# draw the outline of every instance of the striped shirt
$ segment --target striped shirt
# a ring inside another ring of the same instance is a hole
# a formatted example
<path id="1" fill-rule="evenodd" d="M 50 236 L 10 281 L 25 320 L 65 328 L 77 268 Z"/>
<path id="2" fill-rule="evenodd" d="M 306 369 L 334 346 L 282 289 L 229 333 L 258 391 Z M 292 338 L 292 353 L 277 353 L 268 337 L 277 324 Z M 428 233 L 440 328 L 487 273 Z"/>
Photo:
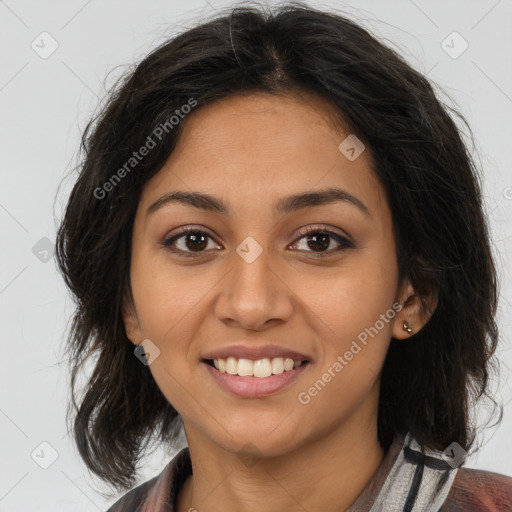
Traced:
<path id="1" fill-rule="evenodd" d="M 409 433 L 404 436 L 397 435 L 370 481 L 346 512 L 512 512 L 512 478 L 501 474 L 486 471 L 470 469 L 449 464 L 440 452 L 422 448 Z M 192 467 L 188 447 L 181 450 L 165 467 L 160 474 L 129 491 L 107 510 L 107 512 L 176 512 L 176 499 L 183 484 L 192 471 Z"/>

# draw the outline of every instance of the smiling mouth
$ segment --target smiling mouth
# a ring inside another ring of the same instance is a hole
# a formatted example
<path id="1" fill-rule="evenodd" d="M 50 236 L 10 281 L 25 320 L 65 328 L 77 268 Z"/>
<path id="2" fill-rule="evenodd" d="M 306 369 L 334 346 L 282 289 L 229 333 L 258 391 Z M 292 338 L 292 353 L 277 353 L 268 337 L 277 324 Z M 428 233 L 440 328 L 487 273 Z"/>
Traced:
<path id="1" fill-rule="evenodd" d="M 255 360 L 241 358 L 229 357 L 228 358 L 210 359 L 204 359 L 203 362 L 214 368 L 223 374 L 235 376 L 245 377 L 264 378 L 292 371 L 300 366 L 309 365 L 309 360 L 294 360 L 290 358 L 277 357 L 271 358 L 266 358 Z"/>

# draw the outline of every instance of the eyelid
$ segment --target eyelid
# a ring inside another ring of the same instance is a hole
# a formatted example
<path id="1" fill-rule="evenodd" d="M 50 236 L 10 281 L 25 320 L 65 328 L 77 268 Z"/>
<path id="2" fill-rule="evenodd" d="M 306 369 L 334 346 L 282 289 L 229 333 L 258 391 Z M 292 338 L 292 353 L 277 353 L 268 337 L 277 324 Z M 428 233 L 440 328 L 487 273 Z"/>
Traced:
<path id="1" fill-rule="evenodd" d="M 195 255 L 199 256 L 206 253 L 206 251 L 200 251 L 196 253 L 192 251 L 185 251 L 173 248 L 172 244 L 181 238 L 190 233 L 201 233 L 205 235 L 209 238 L 214 241 L 214 236 L 209 233 L 208 229 L 203 226 L 197 225 L 189 225 L 180 227 L 171 235 L 165 235 L 163 239 L 160 244 L 163 248 L 175 254 L 182 255 L 186 257 L 190 256 L 194 257 Z"/>
<path id="2" fill-rule="evenodd" d="M 298 251 L 301 253 L 305 252 L 308 255 L 310 255 L 314 258 L 320 258 L 325 257 L 325 258 L 338 256 L 347 250 L 355 248 L 355 245 L 350 236 L 338 232 L 329 227 L 324 224 L 320 225 L 309 226 L 301 230 L 295 240 L 291 245 L 292 246 L 296 245 L 301 240 L 311 234 L 316 233 L 326 234 L 340 245 L 337 248 L 322 252 L 306 251 Z"/>
<path id="3" fill-rule="evenodd" d="M 336 240 L 340 247 L 336 249 L 324 252 L 304 251 L 298 251 L 309 253 L 315 257 L 330 256 L 338 254 L 349 248 L 354 248 L 355 246 L 350 236 L 344 233 L 340 233 L 324 224 L 319 224 L 302 228 L 298 233 L 295 239 L 288 247 L 296 245 L 300 240 L 313 233 L 322 233 L 327 235 Z M 196 252 L 192 251 L 186 251 L 172 248 L 172 244 L 189 233 L 202 233 L 215 242 L 215 237 L 209 233 L 206 227 L 197 225 L 187 225 L 179 228 L 170 236 L 166 235 L 160 243 L 164 248 L 176 254 L 182 255 L 186 257 L 190 256 L 194 257 L 198 257 L 209 252 L 205 250 Z"/>
<path id="4" fill-rule="evenodd" d="M 336 228 L 333 228 L 325 224 L 317 224 L 319 225 L 308 226 L 301 229 L 298 233 L 299 238 L 309 234 L 319 232 L 323 232 L 331 235 L 335 235 L 346 240 L 352 244 L 354 243 L 352 239 L 349 235 L 342 231 L 335 231 Z"/>

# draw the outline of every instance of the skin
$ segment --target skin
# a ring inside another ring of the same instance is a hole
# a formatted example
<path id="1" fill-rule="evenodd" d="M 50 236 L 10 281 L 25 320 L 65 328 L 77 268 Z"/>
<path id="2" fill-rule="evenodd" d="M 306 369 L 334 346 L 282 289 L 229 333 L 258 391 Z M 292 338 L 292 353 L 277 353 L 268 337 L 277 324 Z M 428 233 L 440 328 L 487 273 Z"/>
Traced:
<path id="1" fill-rule="evenodd" d="M 149 338 L 161 351 L 149 368 L 158 386 L 183 419 L 194 472 L 179 493 L 177 510 L 264 512 L 311 510 L 338 511 L 347 509 L 367 485 L 385 455 L 377 437 L 377 415 L 380 374 L 391 337 L 404 339 L 410 336 L 403 328 L 404 319 L 417 332 L 426 322 L 410 282 L 399 283 L 392 219 L 383 189 L 373 171 L 368 147 L 354 162 L 347 159 L 337 147 L 350 134 L 332 123 L 328 103 L 317 97 L 256 94 L 237 95 L 200 108 L 187 115 L 182 138 L 163 168 L 144 187 L 134 222 L 131 281 L 135 307 L 128 308 L 124 318 L 127 335 L 134 344 Z M 240 398 L 221 389 L 200 360 L 207 351 L 241 342 L 257 345 L 273 343 L 310 355 L 312 362 L 295 383 L 273 395 L 261 398 Z M 371 326 L 398 301 L 403 307 L 308 404 L 299 403 L 298 394 L 309 389 L 365 329 Z M 277 216 L 272 207 L 276 200 L 290 195 L 329 187 L 342 188 L 367 205 L 369 216 L 348 202 L 332 202 Z M 146 209 L 164 194 L 178 190 L 204 192 L 220 199 L 228 205 L 231 215 L 203 211 L 189 205 L 170 203 L 149 215 Z M 160 245 L 183 225 L 200 229 L 210 236 L 202 252 L 195 252 L 189 237 L 183 237 L 173 245 L 193 255 L 183 257 Z M 355 246 L 332 252 L 341 245 L 332 237 L 324 246 L 301 234 L 302 227 L 326 228 L 350 239 Z M 249 264 L 235 250 L 248 235 L 254 238 L 262 248 L 262 254 Z M 315 248 L 332 255 L 317 258 Z M 244 456 L 254 457 L 249 465 Z"/>

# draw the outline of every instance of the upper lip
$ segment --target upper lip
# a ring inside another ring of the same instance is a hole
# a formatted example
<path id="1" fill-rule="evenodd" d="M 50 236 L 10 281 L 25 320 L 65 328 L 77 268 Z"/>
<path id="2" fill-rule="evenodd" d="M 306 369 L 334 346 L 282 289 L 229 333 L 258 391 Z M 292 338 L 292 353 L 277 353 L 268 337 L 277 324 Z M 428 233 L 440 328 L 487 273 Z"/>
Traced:
<path id="1" fill-rule="evenodd" d="M 277 357 L 290 358 L 296 361 L 302 361 L 306 360 L 311 361 L 310 357 L 300 352 L 276 345 L 250 346 L 238 344 L 227 347 L 214 349 L 203 356 L 203 359 L 225 359 L 229 357 L 241 358 L 255 360 L 266 358 L 272 358 Z"/>

